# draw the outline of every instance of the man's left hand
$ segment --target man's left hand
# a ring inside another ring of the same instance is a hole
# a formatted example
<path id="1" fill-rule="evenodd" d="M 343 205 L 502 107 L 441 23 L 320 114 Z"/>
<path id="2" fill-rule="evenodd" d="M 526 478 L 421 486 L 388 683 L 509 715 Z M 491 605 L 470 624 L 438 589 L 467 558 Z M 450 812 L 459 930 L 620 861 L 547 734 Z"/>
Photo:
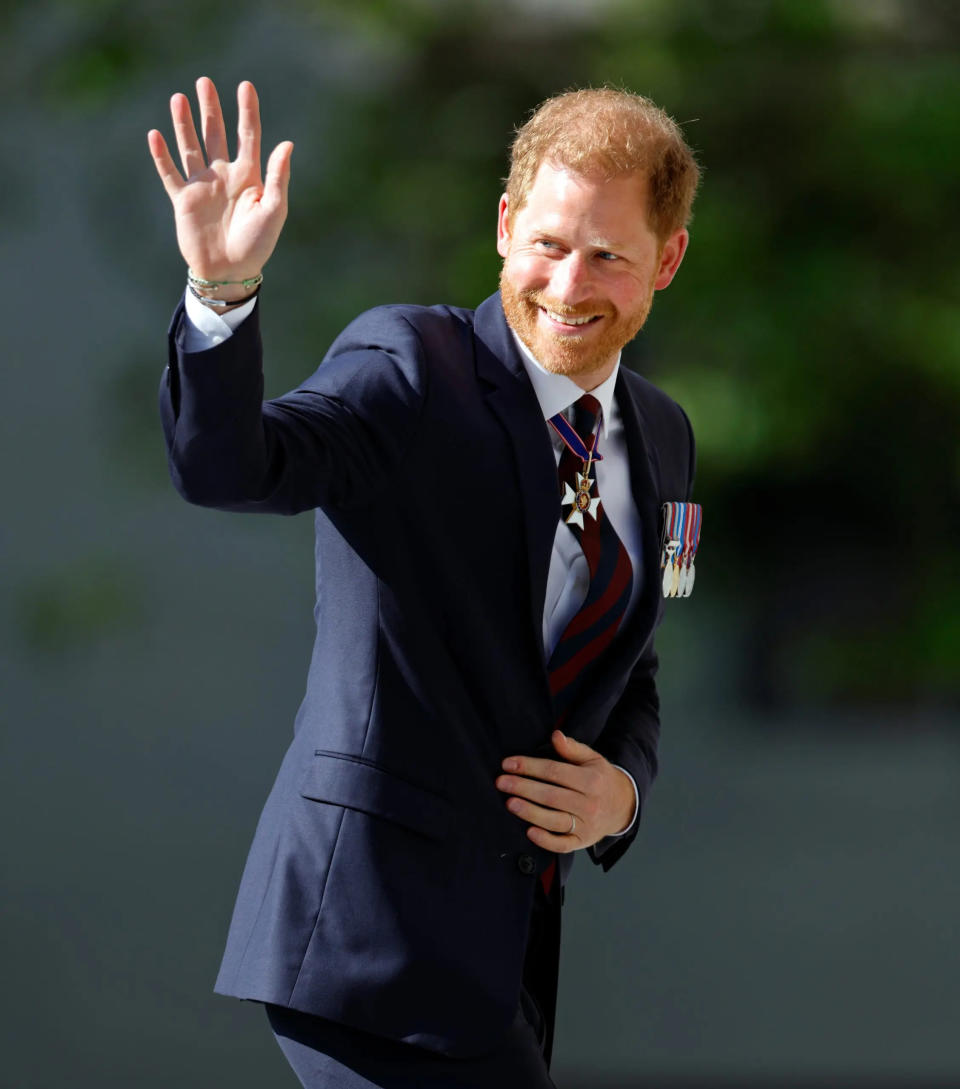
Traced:
<path id="1" fill-rule="evenodd" d="M 590 846 L 606 836 L 622 832 L 632 821 L 635 804 L 634 790 L 629 777 L 590 747 L 555 730 L 550 738 L 561 760 L 522 756 L 507 757 L 502 763 L 505 774 L 498 777 L 495 786 L 511 796 L 506 803 L 509 810 L 530 824 L 526 834 L 535 844 L 549 851 L 563 853 Z"/>

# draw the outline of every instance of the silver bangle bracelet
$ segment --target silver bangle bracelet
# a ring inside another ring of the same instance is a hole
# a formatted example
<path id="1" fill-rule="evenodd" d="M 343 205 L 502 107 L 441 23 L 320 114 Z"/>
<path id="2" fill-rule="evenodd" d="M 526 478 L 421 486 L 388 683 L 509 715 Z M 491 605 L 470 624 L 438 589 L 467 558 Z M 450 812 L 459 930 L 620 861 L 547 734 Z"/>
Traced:
<path id="1" fill-rule="evenodd" d="M 259 293 L 259 286 L 249 295 L 243 298 L 235 300 L 225 300 L 212 298 L 203 295 L 199 293 L 192 283 L 188 283 L 188 288 L 192 295 L 200 302 L 206 306 L 213 309 L 224 309 L 230 307 L 239 306 L 244 304 L 255 298 Z"/>

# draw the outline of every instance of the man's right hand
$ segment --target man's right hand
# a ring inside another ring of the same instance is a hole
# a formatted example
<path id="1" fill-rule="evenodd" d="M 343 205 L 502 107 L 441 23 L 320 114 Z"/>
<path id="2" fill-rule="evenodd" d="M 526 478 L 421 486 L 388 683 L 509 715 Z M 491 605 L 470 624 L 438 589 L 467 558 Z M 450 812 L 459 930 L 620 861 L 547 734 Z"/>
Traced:
<path id="1" fill-rule="evenodd" d="M 237 157 L 230 162 L 221 106 L 212 80 L 202 76 L 196 83 L 206 157 L 198 139 L 187 96 L 177 93 L 171 98 L 171 112 L 183 173 L 178 172 L 162 135 L 156 128 L 148 133 L 148 144 L 163 185 L 173 204 L 179 248 L 187 264 L 198 277 L 209 280 L 238 281 L 258 275 L 274 249 L 287 214 L 287 200 L 293 144 L 289 140 L 278 145 L 269 156 L 265 181 L 261 180 L 260 151 L 261 132 L 258 99 L 252 82 L 241 82 L 237 94 L 239 111 Z M 250 292 L 241 286 L 220 289 L 217 298 L 242 297 Z"/>

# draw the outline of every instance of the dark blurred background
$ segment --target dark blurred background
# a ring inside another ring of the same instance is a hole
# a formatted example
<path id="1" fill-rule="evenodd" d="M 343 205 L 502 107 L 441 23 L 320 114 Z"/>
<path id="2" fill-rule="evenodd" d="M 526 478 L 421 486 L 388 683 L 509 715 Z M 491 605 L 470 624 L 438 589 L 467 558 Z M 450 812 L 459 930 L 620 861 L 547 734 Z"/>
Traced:
<path id="1" fill-rule="evenodd" d="M 169 486 L 155 405 L 167 321 L 184 283 L 169 207 L 145 148 L 148 128 L 171 132 L 167 98 L 205 73 L 217 81 L 232 126 L 236 82 L 250 77 L 261 94 L 266 146 L 295 139 L 290 217 L 262 289 L 269 395 L 280 394 L 313 369 L 336 332 L 361 309 L 388 301 L 474 305 L 496 288 L 495 212 L 511 131 L 543 97 L 572 86 L 613 82 L 650 95 L 679 120 L 705 168 L 688 257 L 627 360 L 686 405 L 697 433 L 704 525 L 695 596 L 670 604 L 661 637 L 662 770 L 634 850 L 608 876 L 580 859 L 567 901 L 555 1077 L 562 1089 L 645 1086 L 960 1084 L 958 769 L 960 765 L 960 337 L 956 213 L 960 191 L 960 5 L 949 0 L 416 0 L 279 3 L 90 0 L 7 5 L 1 17 L 3 314 L 0 672 L 5 863 L 1 1085 L 12 1088 L 294 1086 L 259 1008 L 210 994 L 246 846 L 292 727 L 308 664 L 312 621 L 312 519 L 246 518 L 188 507 Z"/>

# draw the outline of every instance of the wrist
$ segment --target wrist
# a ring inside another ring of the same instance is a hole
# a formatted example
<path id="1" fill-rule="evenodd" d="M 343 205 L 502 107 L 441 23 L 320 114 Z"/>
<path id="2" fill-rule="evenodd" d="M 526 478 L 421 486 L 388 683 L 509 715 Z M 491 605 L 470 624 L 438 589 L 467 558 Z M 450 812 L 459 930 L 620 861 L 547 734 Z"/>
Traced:
<path id="1" fill-rule="evenodd" d="M 225 303 L 241 303 L 253 297 L 263 280 L 262 270 L 245 273 L 232 271 L 213 276 L 188 267 L 187 274 L 188 283 L 196 296 L 202 301 L 207 300 Z"/>
<path id="2" fill-rule="evenodd" d="M 194 294 L 202 301 L 209 301 L 215 303 L 240 304 L 256 294 L 258 289 L 229 287 L 216 291 L 195 287 L 191 282 L 190 287 Z"/>
<path id="3" fill-rule="evenodd" d="M 622 835 L 631 828 L 635 820 L 638 803 L 638 793 L 632 776 L 623 768 L 618 765 L 611 765 L 620 774 L 616 777 L 618 797 L 621 801 L 618 807 L 618 819 L 614 829 L 610 834 L 615 835 Z"/>
<path id="4" fill-rule="evenodd" d="M 260 289 L 259 285 L 251 292 L 238 298 L 225 299 L 205 294 L 188 282 L 187 288 L 189 297 L 190 295 L 206 308 L 217 314 L 224 314 L 245 305 L 255 299 L 259 294 Z"/>
<path id="5" fill-rule="evenodd" d="M 234 273 L 230 278 L 214 279 L 199 275 L 193 268 L 188 268 L 188 291 L 202 304 L 217 313 L 225 313 L 248 302 L 258 294 L 264 276 L 259 271 L 244 278 Z"/>

